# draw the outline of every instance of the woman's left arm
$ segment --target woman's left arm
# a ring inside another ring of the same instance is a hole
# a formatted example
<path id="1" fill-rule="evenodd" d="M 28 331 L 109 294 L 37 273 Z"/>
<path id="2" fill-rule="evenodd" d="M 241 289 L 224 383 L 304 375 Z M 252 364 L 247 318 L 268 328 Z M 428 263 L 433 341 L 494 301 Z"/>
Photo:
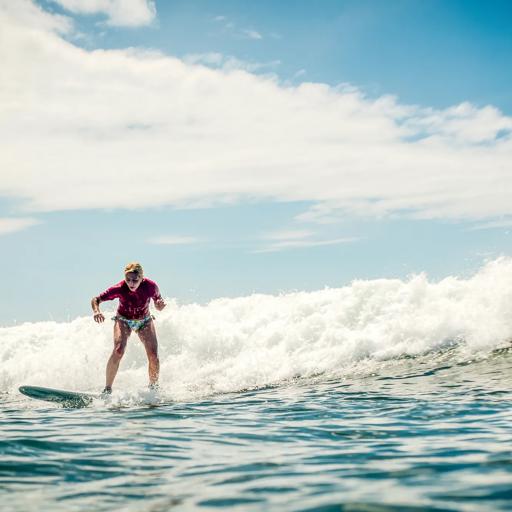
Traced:
<path id="1" fill-rule="evenodd" d="M 161 295 L 158 286 L 156 286 L 154 292 L 153 299 L 155 307 L 158 311 L 162 311 L 166 306 L 166 304 Z"/>

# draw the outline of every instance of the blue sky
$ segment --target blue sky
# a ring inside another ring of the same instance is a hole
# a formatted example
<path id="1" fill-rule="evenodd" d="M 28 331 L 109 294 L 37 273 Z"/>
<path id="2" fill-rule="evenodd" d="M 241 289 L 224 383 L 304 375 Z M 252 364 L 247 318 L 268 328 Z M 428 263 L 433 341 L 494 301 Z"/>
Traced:
<path id="1" fill-rule="evenodd" d="M 119 279 L 125 262 L 139 259 L 168 296 L 184 302 L 261 292 L 272 293 L 340 286 L 354 279 L 399 277 L 425 271 L 433 279 L 473 273 L 485 260 L 511 253 L 512 120 L 510 2 L 457 1 L 222 1 L 218 2 L 121 0 L 105 1 L 70 0 L 0 3 L 0 25 L 3 29 L 0 57 L 5 64 L 0 84 L 1 134 L 0 234 L 6 302 L 0 313 L 2 326 L 24 321 L 65 320 L 89 313 L 89 298 Z"/>

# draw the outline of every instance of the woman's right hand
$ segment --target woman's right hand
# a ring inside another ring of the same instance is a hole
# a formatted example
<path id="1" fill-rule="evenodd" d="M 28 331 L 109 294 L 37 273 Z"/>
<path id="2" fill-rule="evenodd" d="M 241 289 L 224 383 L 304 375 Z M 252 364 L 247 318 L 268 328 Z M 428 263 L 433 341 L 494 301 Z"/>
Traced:
<path id="1" fill-rule="evenodd" d="M 104 315 L 100 312 L 94 314 L 94 318 L 95 322 L 100 323 L 104 322 L 105 320 L 105 319 Z"/>

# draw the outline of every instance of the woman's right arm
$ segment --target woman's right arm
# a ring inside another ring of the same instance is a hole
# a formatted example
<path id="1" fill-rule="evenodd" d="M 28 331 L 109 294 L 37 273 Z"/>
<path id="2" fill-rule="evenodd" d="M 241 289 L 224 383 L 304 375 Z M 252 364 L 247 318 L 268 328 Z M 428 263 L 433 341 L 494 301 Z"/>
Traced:
<path id="1" fill-rule="evenodd" d="M 94 318 L 94 320 L 98 323 L 102 323 L 105 319 L 104 315 L 101 312 L 99 308 L 100 300 L 98 297 L 93 297 L 91 301 L 91 306 L 93 310 Z"/>

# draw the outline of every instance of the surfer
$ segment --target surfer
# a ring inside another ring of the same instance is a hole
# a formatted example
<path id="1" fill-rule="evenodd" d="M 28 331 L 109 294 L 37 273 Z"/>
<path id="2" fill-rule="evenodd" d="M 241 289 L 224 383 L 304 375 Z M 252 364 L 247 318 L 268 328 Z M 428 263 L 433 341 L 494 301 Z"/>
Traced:
<path id="1" fill-rule="evenodd" d="M 159 371 L 158 344 L 153 318 L 149 311 L 150 300 L 153 299 L 155 307 L 158 311 L 162 311 L 166 305 L 160 294 L 157 284 L 153 281 L 144 277 L 143 268 L 137 261 L 126 265 L 124 272 L 125 277 L 123 281 L 119 282 L 91 300 L 91 304 L 94 315 L 94 320 L 98 323 L 104 322 L 105 318 L 98 306 L 102 302 L 119 298 L 119 304 L 116 315 L 112 318 L 115 322 L 113 335 L 114 343 L 114 348 L 107 364 L 106 373 L 106 384 L 103 393 L 108 394 L 112 393 L 112 385 L 118 370 L 120 361 L 124 354 L 128 339 L 132 331 L 136 332 L 145 348 L 148 359 L 149 387 L 154 389 L 158 384 Z"/>

